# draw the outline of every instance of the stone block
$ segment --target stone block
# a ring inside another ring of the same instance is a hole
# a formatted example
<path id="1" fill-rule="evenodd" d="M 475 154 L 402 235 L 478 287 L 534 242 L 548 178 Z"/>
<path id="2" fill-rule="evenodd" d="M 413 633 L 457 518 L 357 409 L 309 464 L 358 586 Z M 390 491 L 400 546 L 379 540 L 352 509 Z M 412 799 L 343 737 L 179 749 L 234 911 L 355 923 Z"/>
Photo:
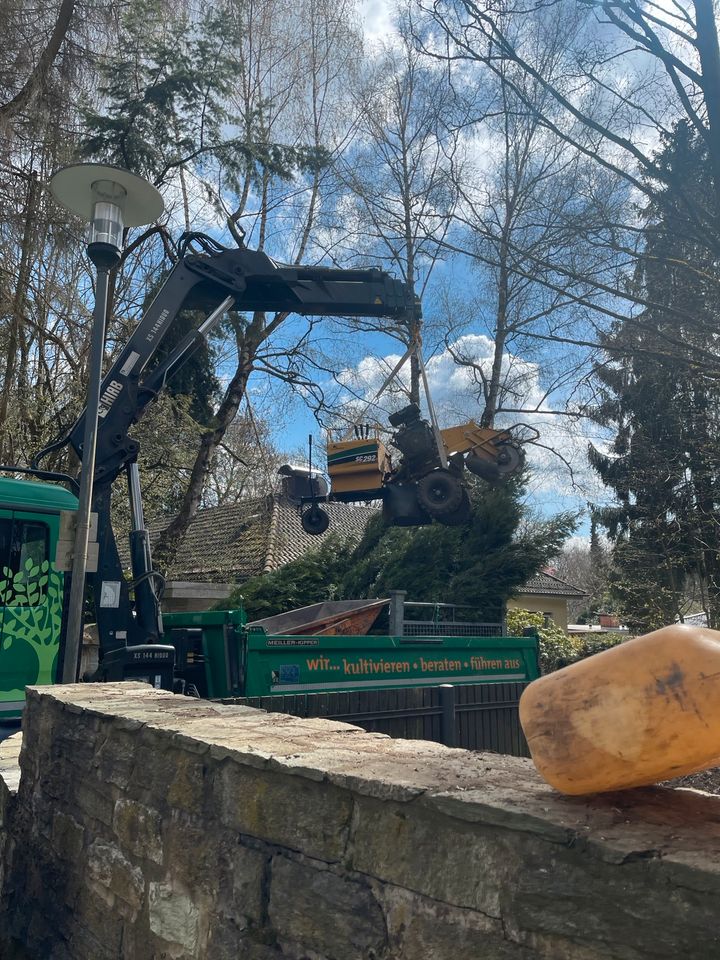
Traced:
<path id="1" fill-rule="evenodd" d="M 174 812 L 164 822 L 164 845 L 169 877 L 178 881 L 188 888 L 202 892 L 214 905 L 214 912 L 230 919 L 240 929 L 244 930 L 250 921 L 259 921 L 263 914 L 263 888 L 269 855 L 241 845 L 236 833 L 222 829 L 216 821 L 193 818 Z"/>
<path id="2" fill-rule="evenodd" d="M 488 917 L 478 912 L 455 907 L 423 897 L 398 887 L 381 885 L 378 894 L 386 916 L 389 944 L 389 955 L 395 960 L 487 960 L 534 960 L 534 954 L 528 949 L 506 939 L 502 922 Z"/>
<path id="3" fill-rule="evenodd" d="M 185 890 L 179 885 L 166 882 L 149 883 L 149 893 L 148 898 L 150 931 L 161 941 L 169 957 L 198 957 L 200 930 L 200 910 Z"/>
<path id="4" fill-rule="evenodd" d="M 59 857 L 72 862 L 78 860 L 83 849 L 84 837 L 84 828 L 74 817 L 68 814 L 59 811 L 54 814 L 52 829 L 52 844 Z"/>
<path id="5" fill-rule="evenodd" d="M 89 885 L 85 885 L 78 900 L 72 920 L 70 943 L 70 954 L 74 960 L 117 960 L 121 956 L 124 921 L 108 908 L 107 903 Z"/>
<path id="6" fill-rule="evenodd" d="M 136 913 L 140 908 L 143 899 L 144 885 L 142 871 L 131 863 L 115 845 L 100 839 L 95 839 L 87 850 L 87 866 L 88 876 L 98 885 L 121 899 Z"/>
<path id="7" fill-rule="evenodd" d="M 134 735 L 135 744 L 133 768 L 128 791 L 129 796 L 147 802 L 159 803 L 164 806 L 169 789 L 175 774 L 175 764 L 179 753 L 169 750 L 162 734 L 144 729 Z"/>
<path id="8" fill-rule="evenodd" d="M 192 818 L 173 810 L 163 821 L 163 836 L 168 875 L 189 888 L 201 890 L 211 897 L 215 897 L 219 887 L 219 862 L 218 835 L 216 825 L 212 820 L 203 821 L 198 818 Z"/>
<path id="9" fill-rule="evenodd" d="M 66 797 L 69 787 L 73 788 L 72 779 L 64 761 L 57 758 L 48 758 L 43 765 L 38 777 L 34 780 L 28 777 L 23 770 L 22 775 L 20 792 L 26 791 L 31 794 L 40 793 L 44 796 L 56 801 Z M 37 792 L 36 787 L 41 785 L 41 790 Z"/>
<path id="10" fill-rule="evenodd" d="M 367 960 L 385 955 L 386 937 L 385 922 L 381 908 L 369 887 L 327 870 L 320 869 L 279 856 L 272 859 L 269 918 L 280 942 L 294 944 L 305 950 L 315 951 L 334 960 Z"/>
<path id="11" fill-rule="evenodd" d="M 617 956 L 641 960 L 673 960 L 681 953 L 688 957 L 720 957 L 720 934 L 714 895 L 704 895 L 678 884 L 668 896 L 668 870 L 660 856 L 642 856 L 619 865 L 605 862 L 576 849 L 551 844 L 527 835 L 517 848 L 524 868 L 517 875 L 512 893 L 508 889 L 503 899 L 503 912 L 509 933 L 519 941 L 530 945 L 562 939 L 601 955 L 609 941 L 623 945 Z"/>
<path id="12" fill-rule="evenodd" d="M 416 804 L 399 804 L 358 797 L 349 850 L 349 863 L 355 870 L 446 903 L 479 911 L 499 920 L 501 892 L 523 867 L 511 835 L 494 829 L 450 820 Z"/>
<path id="13" fill-rule="evenodd" d="M 173 751 L 174 759 L 172 776 L 167 794 L 167 801 L 171 807 L 192 813 L 200 814 L 203 809 L 207 775 L 206 763 L 201 756 L 185 753 L 178 751 Z"/>
<path id="14" fill-rule="evenodd" d="M 206 782 L 206 757 L 210 755 L 207 745 L 201 752 L 178 747 L 175 734 L 145 728 L 131 737 L 134 744 L 133 765 L 126 792 L 129 797 L 155 806 L 164 813 L 166 809 L 174 808 L 200 814 L 204 805 Z"/>
<path id="15" fill-rule="evenodd" d="M 24 945 L 15 940 L 7 940 L 0 939 L 0 956 L 5 960 L 34 960 L 27 951 Z"/>
<path id="16" fill-rule="evenodd" d="M 287 954 L 283 953 L 280 949 L 257 938 L 236 927 L 230 920 L 220 917 L 215 917 L 211 927 L 207 947 L 206 956 L 215 960 L 288 960 Z"/>
<path id="17" fill-rule="evenodd" d="M 161 817 L 157 811 L 143 804 L 133 800 L 120 799 L 115 802 L 112 820 L 112 826 L 121 848 L 136 857 L 161 864 L 163 860 L 163 848 L 161 832 Z"/>
<path id="18" fill-rule="evenodd" d="M 134 735 L 128 731 L 113 725 L 111 729 L 104 732 L 104 736 L 98 739 L 93 759 L 93 765 L 96 771 L 96 775 L 101 782 L 111 783 L 121 789 L 125 789 L 129 783 L 135 762 L 135 756 L 136 744 Z"/>
<path id="19" fill-rule="evenodd" d="M 270 859 L 268 854 L 248 848 L 235 841 L 228 840 L 220 842 L 220 855 L 219 890 L 216 903 L 218 912 L 231 920 L 240 928 L 244 929 L 249 921 L 258 925 L 263 922 L 266 912 L 266 880 Z"/>
<path id="20" fill-rule="evenodd" d="M 110 789 L 84 777 L 80 773 L 73 776 L 67 776 L 66 782 L 70 782 L 74 795 L 75 802 L 79 811 L 86 817 L 98 821 L 106 826 L 111 826 L 113 822 L 114 804 Z"/>
<path id="21" fill-rule="evenodd" d="M 352 809 L 351 794 L 330 785 L 240 765 L 229 759 L 223 762 L 215 781 L 213 806 L 223 823 L 241 833 L 289 848 L 329 862 L 340 860 L 344 854 Z"/>

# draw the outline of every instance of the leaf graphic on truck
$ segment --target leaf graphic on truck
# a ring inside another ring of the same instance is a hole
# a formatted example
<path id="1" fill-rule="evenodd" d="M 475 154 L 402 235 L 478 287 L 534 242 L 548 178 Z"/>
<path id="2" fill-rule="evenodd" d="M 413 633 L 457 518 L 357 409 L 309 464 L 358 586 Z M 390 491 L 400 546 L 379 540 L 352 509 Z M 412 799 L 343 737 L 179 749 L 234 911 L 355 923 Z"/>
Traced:
<path id="1" fill-rule="evenodd" d="M 0 691 L 21 689 L 26 684 L 53 682 L 61 627 L 63 592 L 63 578 L 46 559 L 38 564 L 27 558 L 21 570 L 15 573 L 8 567 L 4 567 L 0 576 L 0 604 L 3 608 L 2 641 L 0 652 Z"/>

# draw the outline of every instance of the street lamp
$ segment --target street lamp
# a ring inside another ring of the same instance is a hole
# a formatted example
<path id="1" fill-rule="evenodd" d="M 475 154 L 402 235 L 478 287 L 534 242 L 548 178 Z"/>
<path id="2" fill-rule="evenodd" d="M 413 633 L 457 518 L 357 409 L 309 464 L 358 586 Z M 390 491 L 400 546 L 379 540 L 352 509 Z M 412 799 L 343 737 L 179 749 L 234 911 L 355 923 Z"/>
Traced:
<path id="1" fill-rule="evenodd" d="M 141 178 L 121 168 L 101 164 L 87 163 L 68 166 L 57 171 L 51 179 L 50 186 L 54 197 L 65 208 L 90 223 L 87 253 L 97 270 L 89 369 L 88 385 L 78 505 L 62 680 L 67 683 L 76 682 L 82 629 L 86 571 L 96 447 L 98 414 L 104 348 L 108 290 L 108 272 L 120 262 L 124 229 L 149 223 L 160 217 L 164 209 L 162 197 L 153 186 Z"/>

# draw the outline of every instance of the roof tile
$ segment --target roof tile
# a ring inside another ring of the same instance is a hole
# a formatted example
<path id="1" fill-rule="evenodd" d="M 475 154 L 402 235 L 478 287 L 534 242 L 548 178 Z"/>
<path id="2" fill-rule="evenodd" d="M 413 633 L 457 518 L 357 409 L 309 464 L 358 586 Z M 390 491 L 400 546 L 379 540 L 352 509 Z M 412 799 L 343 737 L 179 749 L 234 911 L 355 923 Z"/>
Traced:
<path id="1" fill-rule="evenodd" d="M 517 592 L 517 596 L 528 595 L 553 595 L 561 597 L 586 597 L 586 592 L 547 572 L 541 571 L 525 583 Z"/>
<path id="2" fill-rule="evenodd" d="M 377 508 L 352 504 L 332 503 L 322 505 L 330 515 L 331 522 L 328 531 L 320 536 L 308 534 L 302 529 L 298 507 L 279 494 L 205 509 L 198 512 L 179 547 L 168 577 L 174 580 L 219 582 L 240 582 L 264 572 L 268 572 L 296 559 L 322 544 L 327 537 L 334 534 L 350 539 L 360 539 L 370 518 L 378 513 Z M 150 525 L 151 542 L 163 528 L 162 521 Z"/>

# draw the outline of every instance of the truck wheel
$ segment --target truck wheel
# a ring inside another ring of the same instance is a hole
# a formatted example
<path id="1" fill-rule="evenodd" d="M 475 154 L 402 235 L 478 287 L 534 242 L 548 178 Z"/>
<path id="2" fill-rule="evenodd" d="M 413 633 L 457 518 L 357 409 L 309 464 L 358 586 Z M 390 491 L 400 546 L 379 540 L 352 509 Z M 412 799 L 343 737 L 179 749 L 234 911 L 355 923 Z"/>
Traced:
<path id="1" fill-rule="evenodd" d="M 461 526 L 467 524 L 471 516 L 471 506 L 467 491 L 463 488 L 461 505 L 457 509 L 450 513 L 441 515 L 437 517 L 438 521 L 444 525 L 449 526 Z"/>
<path id="2" fill-rule="evenodd" d="M 314 506 L 302 513 L 301 518 L 301 523 L 305 532 L 312 535 L 319 535 L 323 533 L 328 529 L 330 522 L 330 518 L 328 513 L 320 507 Z"/>
<path id="3" fill-rule="evenodd" d="M 446 470 L 440 469 L 427 474 L 418 481 L 417 486 L 418 501 L 421 507 L 430 515 L 438 518 L 454 512 L 461 506 L 463 499 L 463 488 L 461 480 Z"/>

